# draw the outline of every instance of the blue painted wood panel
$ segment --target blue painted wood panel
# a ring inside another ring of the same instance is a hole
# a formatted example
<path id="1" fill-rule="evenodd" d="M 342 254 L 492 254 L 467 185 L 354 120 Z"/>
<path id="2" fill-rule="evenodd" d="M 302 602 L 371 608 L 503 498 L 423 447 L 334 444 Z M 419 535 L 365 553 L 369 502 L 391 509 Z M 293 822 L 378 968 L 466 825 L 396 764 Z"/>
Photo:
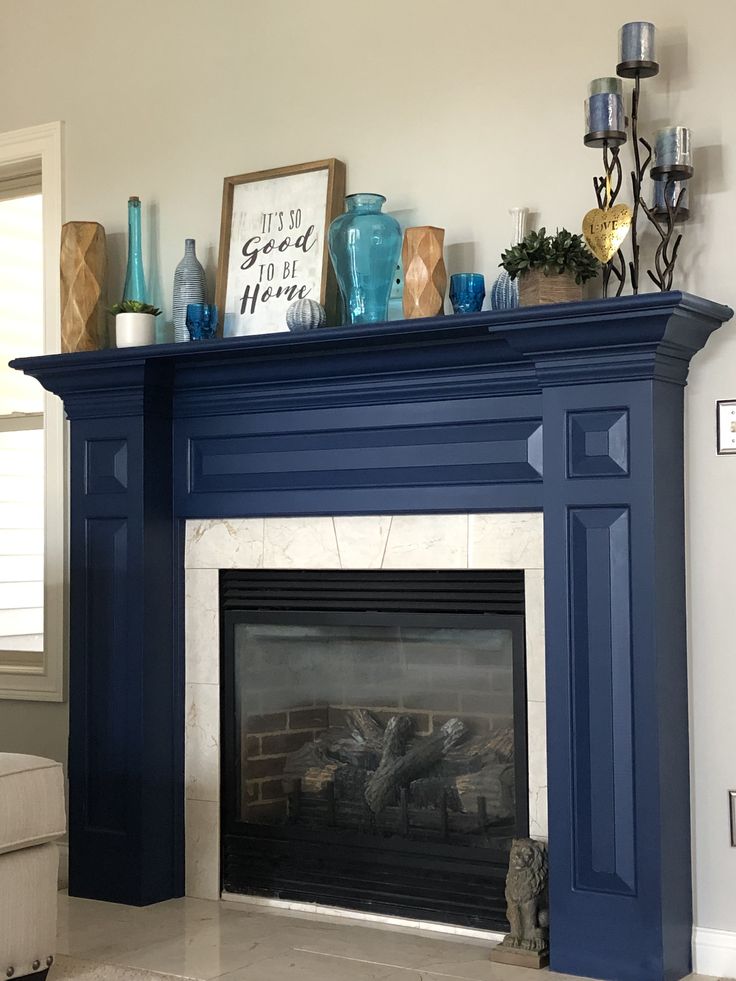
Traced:
<path id="1" fill-rule="evenodd" d="M 651 380 L 623 383 L 552 386 L 544 392 L 545 482 L 545 560 L 551 913 L 553 936 L 551 967 L 561 972 L 622 981 L 658 981 L 683 977 L 690 971 L 690 849 L 683 827 L 689 824 L 687 741 L 687 674 L 684 658 L 684 627 L 678 610 L 684 587 L 684 547 L 682 485 L 682 386 Z M 614 404 L 629 415 L 628 474 L 572 475 L 561 450 L 570 434 L 570 418 Z M 666 587 L 657 570 L 667 565 Z M 670 697 L 662 700 L 662 685 L 669 687 Z"/>
<path id="2" fill-rule="evenodd" d="M 294 434 L 245 437 L 238 435 L 189 439 L 190 493 L 237 492 L 253 489 L 282 490 L 289 486 L 295 491 L 328 485 L 332 488 L 359 487 L 369 481 L 382 486 L 400 486 L 437 483 L 437 468 L 443 468 L 446 483 L 465 484 L 476 478 L 490 484 L 541 480 L 541 419 L 529 422 L 481 423 L 441 428 L 437 426 L 352 431 L 300 432 Z M 535 438 L 539 445 L 538 459 L 534 459 Z"/>
<path id="3" fill-rule="evenodd" d="M 85 495 L 96 494 L 109 494 L 124 493 L 128 486 L 127 442 L 120 439 L 103 438 L 87 440 L 85 459 Z"/>
<path id="4" fill-rule="evenodd" d="M 387 507 L 385 494 L 395 492 L 394 501 L 398 511 L 417 507 L 417 494 L 433 495 L 447 507 L 447 496 L 476 492 L 476 506 L 492 506 L 488 496 L 504 495 L 510 506 L 540 507 L 543 463 L 541 418 L 533 413 L 541 411 L 539 396 L 514 400 L 518 418 L 504 418 L 510 407 L 501 399 L 470 399 L 458 402 L 364 408 L 358 411 L 343 408 L 313 412 L 253 413 L 183 420 L 175 429 L 178 513 L 202 516 L 227 510 L 231 515 L 271 510 L 278 500 L 291 507 L 298 494 L 308 494 L 301 504 L 316 513 L 340 512 L 346 506 L 374 510 L 377 503 L 369 491 L 380 490 L 382 509 Z"/>
<path id="5" fill-rule="evenodd" d="M 139 905 L 181 894 L 183 881 L 181 796 L 183 792 L 182 757 L 183 729 L 183 692 L 179 652 L 174 648 L 176 581 L 173 546 L 175 530 L 171 507 L 171 420 L 141 408 L 140 415 L 77 421 L 72 428 L 71 598 L 70 778 L 70 894 Z"/>
<path id="6" fill-rule="evenodd" d="M 130 798 L 129 771 L 127 764 L 127 747 L 129 719 L 118 703 L 118 692 L 125 690 L 128 655 L 131 643 L 125 611 L 130 608 L 129 589 L 128 530 L 126 517 L 86 518 L 84 525 L 85 556 L 84 583 L 86 621 L 85 634 L 91 649 L 91 655 L 86 661 L 86 689 L 96 693 L 94 703 L 87 702 L 85 707 L 87 752 L 85 762 L 84 783 L 88 802 L 85 811 L 85 831 L 93 833 L 125 833 L 128 817 L 125 802 Z"/>
<path id="7" fill-rule="evenodd" d="M 624 409 L 606 409 L 602 410 L 570 413 L 568 417 L 568 477 L 583 477 L 628 474 L 628 412 Z"/>
<path id="8" fill-rule="evenodd" d="M 227 513 L 231 516 L 288 513 L 297 501 L 305 514 L 370 513 L 392 507 L 396 513 L 415 510 L 516 509 L 541 508 L 542 458 L 541 401 L 537 395 L 504 398 L 473 398 L 360 406 L 321 407 L 307 410 L 257 411 L 199 418 L 183 417 L 175 428 L 176 509 L 180 515 L 206 517 Z M 328 389 L 322 391 L 323 402 L 329 397 Z"/>
<path id="9" fill-rule="evenodd" d="M 574 886 L 579 891 L 591 890 L 634 895 L 636 891 L 636 847 L 633 772 L 628 764 L 633 752 L 633 692 L 630 602 L 630 534 L 628 508 L 574 508 L 569 511 L 570 627 L 570 676 L 572 695 L 572 747 L 575 777 L 573 791 Z"/>

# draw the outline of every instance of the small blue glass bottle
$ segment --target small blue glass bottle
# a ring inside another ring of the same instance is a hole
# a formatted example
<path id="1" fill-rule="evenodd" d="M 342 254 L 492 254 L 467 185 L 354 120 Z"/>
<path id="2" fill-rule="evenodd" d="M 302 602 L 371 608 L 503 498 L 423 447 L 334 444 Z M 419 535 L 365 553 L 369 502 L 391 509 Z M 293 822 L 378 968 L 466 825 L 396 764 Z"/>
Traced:
<path id="1" fill-rule="evenodd" d="M 128 256 L 126 274 L 122 300 L 135 300 L 147 303 L 145 279 L 142 260 L 141 233 L 141 206 L 140 199 L 136 196 L 131 196 L 128 201 Z"/>
<path id="2" fill-rule="evenodd" d="M 394 276 L 401 249 L 402 237 L 399 224 L 392 216 L 382 213 L 381 209 L 386 200 L 381 194 L 359 193 L 346 197 L 347 211 L 332 222 L 328 235 L 329 250 L 342 296 L 347 319 L 350 324 L 380 323 L 388 320 L 388 304 Z"/>

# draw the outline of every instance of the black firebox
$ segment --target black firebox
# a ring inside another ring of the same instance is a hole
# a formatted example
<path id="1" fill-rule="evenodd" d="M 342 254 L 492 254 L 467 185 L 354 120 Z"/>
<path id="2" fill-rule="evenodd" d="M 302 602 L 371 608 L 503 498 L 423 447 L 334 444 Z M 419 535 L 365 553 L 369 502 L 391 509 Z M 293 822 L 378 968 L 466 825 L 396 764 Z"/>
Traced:
<path id="1" fill-rule="evenodd" d="M 523 571 L 226 571 L 220 572 L 222 681 L 222 888 L 228 892 L 300 901 L 488 929 L 506 929 L 504 883 L 512 837 L 528 835 L 528 773 Z"/>

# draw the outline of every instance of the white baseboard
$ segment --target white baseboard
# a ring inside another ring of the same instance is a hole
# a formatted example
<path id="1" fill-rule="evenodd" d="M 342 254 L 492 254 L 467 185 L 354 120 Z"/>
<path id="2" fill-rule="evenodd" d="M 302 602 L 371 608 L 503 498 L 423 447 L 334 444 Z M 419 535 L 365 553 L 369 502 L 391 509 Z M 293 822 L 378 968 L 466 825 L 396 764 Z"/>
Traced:
<path id="1" fill-rule="evenodd" d="M 736 979 L 736 933 L 727 931 L 695 927 L 693 931 L 693 969 L 696 974 L 715 977 L 722 979 Z"/>
<path id="2" fill-rule="evenodd" d="M 345 918 L 365 924 L 395 928 L 408 932 L 433 933 L 480 940 L 490 943 L 499 943 L 504 937 L 503 933 L 420 920 L 376 914 L 313 903 L 299 902 L 223 892 L 220 899 L 232 903 L 264 907 L 279 910 L 325 917 Z"/>

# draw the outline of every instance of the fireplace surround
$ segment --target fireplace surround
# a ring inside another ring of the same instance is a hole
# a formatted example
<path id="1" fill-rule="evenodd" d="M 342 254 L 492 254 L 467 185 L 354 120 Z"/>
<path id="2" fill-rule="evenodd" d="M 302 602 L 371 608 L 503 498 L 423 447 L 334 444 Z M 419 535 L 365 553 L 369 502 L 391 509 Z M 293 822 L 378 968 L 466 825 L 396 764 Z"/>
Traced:
<path id="1" fill-rule="evenodd" d="M 27 359 L 14 362 L 63 398 L 71 424 L 70 888 L 73 894 L 139 905 L 183 892 L 183 553 L 185 519 L 279 516 L 535 511 L 544 513 L 551 932 L 551 967 L 559 971 L 620 981 L 674 980 L 689 973 L 692 918 L 684 584 L 682 436 L 683 390 L 691 358 L 732 311 L 688 294 L 669 293 L 333 331 Z"/>
<path id="2" fill-rule="evenodd" d="M 391 685 L 374 683 L 373 694 L 353 687 L 373 677 L 377 664 L 385 664 L 372 636 L 354 655 L 353 668 L 342 671 L 340 707 L 330 698 L 334 710 L 356 708 L 355 695 L 384 722 L 396 704 L 415 718 L 420 733 L 459 714 L 469 729 L 481 728 L 467 748 L 483 746 L 482 727 L 492 722 L 502 730 L 508 713 L 521 728 L 515 735 L 521 776 L 528 778 L 528 801 L 517 814 L 520 833 L 526 834 L 526 821 L 533 836 L 547 838 L 544 673 L 543 528 L 540 513 L 497 513 L 279 518 L 188 522 L 185 554 L 186 586 L 187 737 L 186 752 L 187 895 L 213 899 L 221 896 L 220 849 L 218 840 L 221 782 L 227 799 L 228 769 L 219 779 L 221 731 L 225 758 L 233 707 L 228 705 L 227 684 L 233 628 L 241 622 L 242 580 L 259 585 L 249 605 L 267 600 L 280 609 L 298 594 L 302 578 L 310 584 L 309 606 L 323 608 L 335 584 L 372 610 L 389 600 L 392 607 L 405 608 L 404 595 L 396 586 L 414 580 L 431 592 L 411 594 L 416 621 L 426 626 L 426 611 L 454 611 L 452 619 L 488 624 L 484 605 L 490 603 L 491 616 L 515 622 L 517 668 L 514 676 L 515 707 L 511 707 L 511 669 L 505 636 L 488 638 L 476 630 L 475 648 L 466 651 L 462 675 L 459 653 L 445 642 L 428 651 L 426 636 L 411 629 L 400 645 L 410 672 L 391 665 L 386 673 Z M 485 863 L 479 869 L 476 903 L 463 901 L 462 894 L 471 894 L 465 873 L 454 879 L 459 901 L 453 906 L 422 889 L 428 903 L 406 890 L 394 906 L 367 890 L 353 891 L 352 898 L 331 887 L 329 871 L 321 886 L 293 883 L 293 877 L 277 875 L 270 881 L 263 841 L 280 856 L 289 848 L 298 878 L 300 834 L 249 828 L 233 818 L 232 803 L 223 809 L 224 824 L 233 824 L 236 835 L 222 839 L 234 858 L 235 875 L 223 874 L 225 891 L 278 896 L 283 900 L 306 900 L 428 920 L 449 921 L 487 930 L 503 928 L 503 880 L 508 857 L 475 852 Z M 302 723 L 292 726 L 302 734 L 288 735 L 278 711 L 288 705 L 288 661 L 281 644 L 271 641 L 271 658 L 260 650 L 254 670 L 268 716 L 257 723 L 256 784 L 265 781 L 266 799 L 271 801 L 281 788 L 273 780 L 284 771 L 283 739 L 312 739 Z M 424 849 L 421 831 L 409 830 L 409 862 L 453 877 L 453 862 L 466 869 L 471 857 L 456 847 L 434 865 L 435 848 Z M 334 836 L 352 870 L 357 865 L 351 846 L 382 845 L 361 835 L 351 838 L 338 829 Z M 470 782 L 465 784 L 465 803 L 454 810 L 471 815 L 478 810 Z M 252 838 L 262 874 L 245 854 Z M 466 584 L 473 584 L 483 603 L 468 595 L 462 612 Z M 453 757 L 453 769 L 465 755 L 462 741 Z M 226 604 L 222 626 L 217 606 L 221 596 Z M 386 619 L 373 612 L 362 617 L 374 623 Z M 483 669 L 487 656 L 494 661 L 493 675 Z M 276 685 L 264 686 L 263 665 Z M 353 624 L 351 612 L 331 617 Z M 319 624 L 323 617 L 314 611 L 308 619 Z M 400 839 L 390 846 L 402 858 Z M 259 808 L 264 794 L 255 793 L 254 807 Z M 476 822 L 458 814 L 459 824 Z M 490 767 L 505 776 L 506 766 Z M 256 618 L 269 623 L 267 612 Z M 449 588 L 462 598 L 453 601 Z M 401 694 L 401 678 L 409 688 Z"/>

